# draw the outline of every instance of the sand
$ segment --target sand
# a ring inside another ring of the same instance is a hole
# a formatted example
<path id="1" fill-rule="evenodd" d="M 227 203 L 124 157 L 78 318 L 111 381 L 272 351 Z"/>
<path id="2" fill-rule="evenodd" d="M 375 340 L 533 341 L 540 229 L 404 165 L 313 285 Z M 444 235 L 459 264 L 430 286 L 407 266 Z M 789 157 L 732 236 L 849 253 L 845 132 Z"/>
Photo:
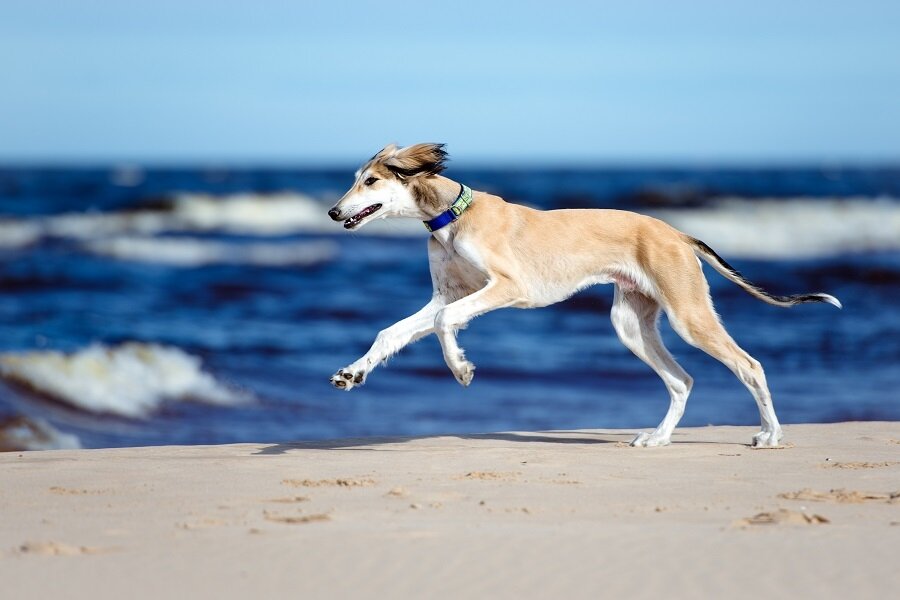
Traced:
<path id="1" fill-rule="evenodd" d="M 786 426 L 787 448 L 755 451 L 747 446 L 754 427 L 679 428 L 669 448 L 635 449 L 626 446 L 634 431 L 582 431 L 492 434 L 404 439 L 361 439 L 330 442 L 0 453 L 0 595 L 5 598 L 523 598 L 858 598 L 895 597 L 900 585 L 900 422 Z"/>

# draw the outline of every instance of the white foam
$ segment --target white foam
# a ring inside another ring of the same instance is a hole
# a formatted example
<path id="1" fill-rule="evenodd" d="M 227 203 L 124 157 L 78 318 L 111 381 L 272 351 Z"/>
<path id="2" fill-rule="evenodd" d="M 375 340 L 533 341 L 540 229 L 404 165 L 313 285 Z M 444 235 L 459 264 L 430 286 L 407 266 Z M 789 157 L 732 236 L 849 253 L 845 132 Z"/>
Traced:
<path id="1" fill-rule="evenodd" d="M 43 236 L 43 231 L 41 226 L 32 222 L 13 219 L 4 219 L 0 221 L 0 248 L 18 248 L 28 246 L 38 241 Z"/>
<path id="2" fill-rule="evenodd" d="M 342 225 L 326 216 L 329 205 L 296 193 L 283 193 L 273 195 L 239 194 L 220 197 L 197 194 L 182 194 L 176 197 L 172 213 L 174 220 L 187 229 L 198 231 L 219 231 L 232 233 L 262 235 L 280 235 L 305 232 L 338 233 L 342 231 Z M 420 222 L 410 219 L 397 219 L 389 222 L 375 220 L 359 231 L 364 233 L 383 235 L 408 235 L 415 233 L 425 236 L 425 231 Z"/>
<path id="3" fill-rule="evenodd" d="M 30 243 L 43 236 L 87 240 L 120 235 L 152 235 L 168 232 L 215 232 L 266 237 L 303 233 L 344 233 L 341 224 L 333 221 L 326 215 L 331 204 L 318 201 L 301 194 L 286 192 L 272 195 L 244 194 L 217 196 L 198 194 L 176 194 L 169 209 L 114 212 L 72 212 L 26 220 L 8 219 L 0 222 L 0 248 L 8 239 L 7 245 L 18 246 Z M 415 219 L 392 219 L 372 221 L 356 233 L 367 235 L 395 236 L 426 235 L 424 227 Z"/>
<path id="4" fill-rule="evenodd" d="M 69 449 L 78 449 L 82 447 L 79 439 L 75 435 L 61 432 L 43 419 L 31 419 L 24 417 L 16 417 L 0 422 L 0 451 L 7 451 Z"/>
<path id="5" fill-rule="evenodd" d="M 201 360 L 177 348 L 137 342 L 130 342 L 112 347 L 96 344 L 70 354 L 51 351 L 0 354 L 0 376 L 83 410 L 135 418 L 148 415 L 166 401 L 193 400 L 222 405 L 236 404 L 249 399 L 249 395 L 227 387 L 201 369 Z"/>
<path id="6" fill-rule="evenodd" d="M 282 194 L 267 196 L 243 194 L 221 197 L 183 194 L 177 197 L 173 208 L 173 217 L 188 229 L 203 231 L 213 230 L 233 233 L 265 235 L 281 235 L 318 228 L 327 218 L 325 206 L 304 196 L 293 194 Z"/>
<path id="7" fill-rule="evenodd" d="M 708 207 L 693 209 L 673 209 L 654 211 L 653 215 L 669 223 L 680 230 L 705 242 L 722 255 L 764 259 L 809 258 L 824 257 L 852 253 L 900 249 L 900 204 L 896 199 L 848 198 L 816 199 L 807 198 L 783 199 L 761 199 L 721 198 Z"/>
<path id="8" fill-rule="evenodd" d="M 334 259 L 339 251 L 337 245 L 329 241 L 282 243 L 239 243 L 187 238 L 143 237 L 120 236 L 110 238 L 87 241 L 82 244 L 84 248 L 95 254 L 124 260 L 162 264 L 179 267 L 193 267 L 215 264 L 233 264 L 263 266 L 308 266 L 325 263 Z"/>
<path id="9" fill-rule="evenodd" d="M 141 211 L 137 212 L 103 212 L 67 213 L 45 217 L 36 222 L 42 227 L 44 235 L 56 237 L 79 239 L 94 239 L 107 236 L 123 234 L 135 234 L 150 235 L 170 230 L 178 229 L 178 225 L 170 214 L 163 212 Z"/>

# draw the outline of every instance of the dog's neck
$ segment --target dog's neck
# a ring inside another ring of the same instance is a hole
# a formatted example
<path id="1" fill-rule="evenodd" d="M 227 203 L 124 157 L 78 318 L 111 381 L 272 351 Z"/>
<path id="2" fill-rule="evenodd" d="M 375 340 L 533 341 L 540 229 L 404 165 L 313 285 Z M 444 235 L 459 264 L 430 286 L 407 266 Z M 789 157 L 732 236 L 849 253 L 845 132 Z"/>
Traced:
<path id="1" fill-rule="evenodd" d="M 460 190 L 460 184 L 444 176 L 436 175 L 415 183 L 411 191 L 424 215 L 426 220 L 432 219 L 447 210 L 458 197 Z"/>
<path id="2" fill-rule="evenodd" d="M 427 220 L 432 219 L 450 208 L 459 196 L 460 192 L 460 184 L 446 177 L 437 175 L 416 183 L 416 187 L 411 190 Z M 432 232 L 432 236 L 445 247 L 450 247 L 459 222 L 454 221 L 436 231 Z"/>

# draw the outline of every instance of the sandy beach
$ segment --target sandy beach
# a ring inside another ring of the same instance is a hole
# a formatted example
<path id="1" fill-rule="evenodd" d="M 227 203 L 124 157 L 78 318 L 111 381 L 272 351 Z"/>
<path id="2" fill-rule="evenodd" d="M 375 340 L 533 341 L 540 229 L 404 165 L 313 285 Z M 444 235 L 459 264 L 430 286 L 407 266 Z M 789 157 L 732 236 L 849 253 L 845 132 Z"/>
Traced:
<path id="1" fill-rule="evenodd" d="M 598 430 L 488 434 L 407 439 L 365 439 L 303 443 L 0 453 L 0 579 L 7 598 L 295 597 L 448 598 L 563 597 L 870 598 L 891 596 L 900 584 L 900 422 L 786 426 L 788 444 L 784 449 L 754 450 L 747 446 L 754 427 L 679 428 L 669 448 L 635 449 L 626 446 L 634 431 Z"/>

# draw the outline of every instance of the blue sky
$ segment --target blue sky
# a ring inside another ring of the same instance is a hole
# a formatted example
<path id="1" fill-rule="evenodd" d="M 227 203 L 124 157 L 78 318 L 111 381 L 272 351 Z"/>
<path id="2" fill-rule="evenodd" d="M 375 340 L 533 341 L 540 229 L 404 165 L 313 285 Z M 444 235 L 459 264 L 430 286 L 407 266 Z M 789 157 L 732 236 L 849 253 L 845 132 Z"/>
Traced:
<path id="1" fill-rule="evenodd" d="M 900 158 L 900 2 L 758 1 L 750 2 L 444 2 L 438 7 L 425 2 L 328 2 L 86 1 L 4 0 L 0 6 L 0 161 L 286 164 L 340 164 L 360 161 L 388 142 L 443 141 L 460 164 L 542 162 L 565 164 L 889 162 Z"/>

